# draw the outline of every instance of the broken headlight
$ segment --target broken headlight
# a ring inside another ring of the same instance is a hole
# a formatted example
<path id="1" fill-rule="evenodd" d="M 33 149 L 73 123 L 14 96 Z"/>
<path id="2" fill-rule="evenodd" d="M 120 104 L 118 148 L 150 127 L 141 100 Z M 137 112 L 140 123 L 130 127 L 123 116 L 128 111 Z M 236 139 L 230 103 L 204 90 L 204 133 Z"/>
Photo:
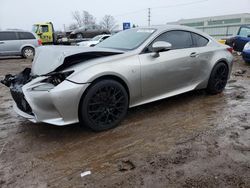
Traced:
<path id="1" fill-rule="evenodd" d="M 45 83 L 49 83 L 55 86 L 59 85 L 62 82 L 75 71 L 68 71 L 66 72 L 56 72 L 48 74 L 47 76 L 49 76 L 49 77 L 41 82 Z"/>

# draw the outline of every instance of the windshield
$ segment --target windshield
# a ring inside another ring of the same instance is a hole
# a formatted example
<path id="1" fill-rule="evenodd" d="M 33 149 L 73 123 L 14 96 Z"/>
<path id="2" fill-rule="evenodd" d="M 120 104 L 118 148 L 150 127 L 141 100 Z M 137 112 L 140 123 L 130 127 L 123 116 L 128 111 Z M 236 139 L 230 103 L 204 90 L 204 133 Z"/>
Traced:
<path id="1" fill-rule="evenodd" d="M 96 47 L 107 48 L 117 49 L 124 50 L 132 50 L 138 47 L 155 32 L 155 29 L 130 29 L 118 33 L 111 37 L 110 37 L 97 45 L 96 46 Z"/>
<path id="2" fill-rule="evenodd" d="M 91 41 L 99 41 L 100 38 L 101 40 L 102 36 L 97 36 L 93 38 L 92 37 Z"/>
<path id="3" fill-rule="evenodd" d="M 240 29 L 239 36 L 245 37 L 248 37 L 250 34 L 250 27 L 243 27 Z"/>
<path id="4" fill-rule="evenodd" d="M 32 32 L 37 33 L 39 27 L 37 26 L 39 25 L 33 25 L 32 30 Z"/>

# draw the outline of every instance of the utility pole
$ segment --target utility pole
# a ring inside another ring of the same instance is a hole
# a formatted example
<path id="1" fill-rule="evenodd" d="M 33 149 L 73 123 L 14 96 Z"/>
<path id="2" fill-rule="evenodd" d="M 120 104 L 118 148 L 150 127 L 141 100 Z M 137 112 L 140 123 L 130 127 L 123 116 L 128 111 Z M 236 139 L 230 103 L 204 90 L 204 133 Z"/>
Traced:
<path id="1" fill-rule="evenodd" d="M 148 25 L 150 28 L 151 24 L 151 8 L 148 8 Z"/>
<path id="2" fill-rule="evenodd" d="M 63 24 L 64 32 L 66 32 L 66 28 L 65 24 Z"/>

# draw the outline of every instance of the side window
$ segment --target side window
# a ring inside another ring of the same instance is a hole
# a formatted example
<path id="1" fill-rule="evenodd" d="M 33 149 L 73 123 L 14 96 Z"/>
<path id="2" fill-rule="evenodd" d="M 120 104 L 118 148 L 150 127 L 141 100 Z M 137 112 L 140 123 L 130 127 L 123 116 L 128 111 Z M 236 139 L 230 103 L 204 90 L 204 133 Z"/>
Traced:
<path id="1" fill-rule="evenodd" d="M 15 32 L 0 32 L 0 41 L 15 40 L 17 40 L 17 37 Z"/>
<path id="2" fill-rule="evenodd" d="M 48 25 L 42 25 L 41 28 L 42 33 L 48 32 L 49 30 Z"/>
<path id="3" fill-rule="evenodd" d="M 19 38 L 22 40 L 35 39 L 34 35 L 32 33 L 26 32 L 19 32 L 18 35 L 19 33 Z"/>
<path id="4" fill-rule="evenodd" d="M 154 42 L 159 41 L 164 41 L 168 42 L 172 44 L 172 49 L 180 49 L 189 48 L 193 46 L 192 37 L 191 38 L 191 33 L 186 31 L 170 31 L 161 35 L 157 38 L 156 38 Z"/>
<path id="5" fill-rule="evenodd" d="M 196 34 L 197 33 L 192 33 L 192 35 L 195 47 L 202 47 L 207 45 L 209 41 L 209 40 L 200 35 Z"/>

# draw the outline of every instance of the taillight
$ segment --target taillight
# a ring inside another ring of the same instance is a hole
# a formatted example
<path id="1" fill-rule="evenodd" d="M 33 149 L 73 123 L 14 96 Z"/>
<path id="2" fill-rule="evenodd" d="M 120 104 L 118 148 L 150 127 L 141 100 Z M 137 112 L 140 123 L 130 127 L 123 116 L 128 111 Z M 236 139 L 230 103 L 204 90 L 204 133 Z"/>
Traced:
<path id="1" fill-rule="evenodd" d="M 43 44 L 42 43 L 41 39 L 38 39 L 38 44 L 39 46 Z"/>
<path id="2" fill-rule="evenodd" d="M 227 52 L 228 51 L 231 53 L 233 53 L 233 49 L 234 48 L 231 47 L 227 48 Z"/>

